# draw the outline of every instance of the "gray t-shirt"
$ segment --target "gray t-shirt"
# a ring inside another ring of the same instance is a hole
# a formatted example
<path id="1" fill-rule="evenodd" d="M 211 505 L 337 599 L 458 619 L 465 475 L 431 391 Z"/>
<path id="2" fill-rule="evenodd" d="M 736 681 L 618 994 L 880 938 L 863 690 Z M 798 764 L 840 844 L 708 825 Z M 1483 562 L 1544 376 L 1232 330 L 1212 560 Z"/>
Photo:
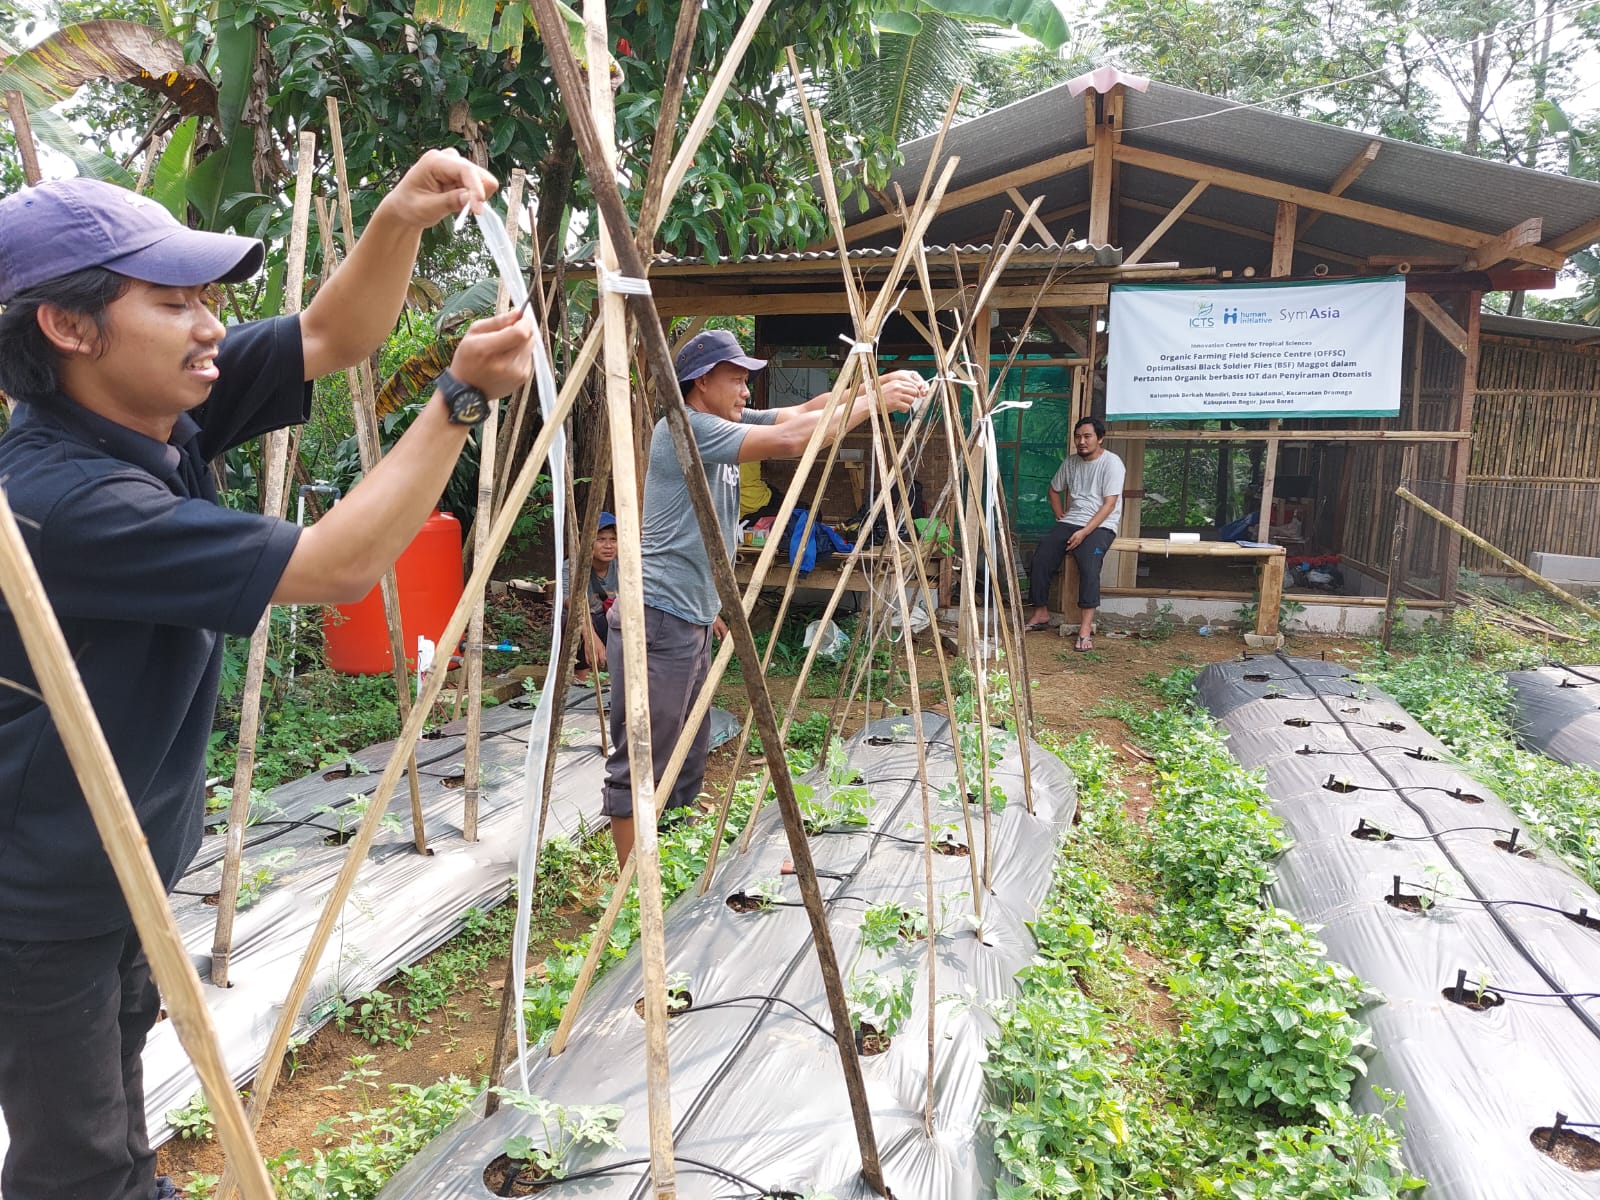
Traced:
<path id="1" fill-rule="evenodd" d="M 1094 461 L 1086 461 L 1074 455 L 1064 461 L 1051 481 L 1051 490 L 1071 497 L 1061 521 L 1078 526 L 1085 525 L 1095 514 L 1108 496 L 1116 495 L 1116 502 L 1110 514 L 1100 527 L 1118 533 L 1123 504 L 1122 496 L 1125 480 L 1125 466 L 1117 454 L 1105 451 Z"/>
<path id="2" fill-rule="evenodd" d="M 713 624 L 721 608 L 685 479 L 664 419 L 658 422 L 652 434 L 643 501 L 641 542 L 644 603 L 703 627 Z M 705 466 L 712 499 L 729 559 L 733 556 L 739 518 L 739 453 L 749 425 L 774 425 L 776 410 L 744 409 L 742 424 L 690 409 L 689 422 Z"/>

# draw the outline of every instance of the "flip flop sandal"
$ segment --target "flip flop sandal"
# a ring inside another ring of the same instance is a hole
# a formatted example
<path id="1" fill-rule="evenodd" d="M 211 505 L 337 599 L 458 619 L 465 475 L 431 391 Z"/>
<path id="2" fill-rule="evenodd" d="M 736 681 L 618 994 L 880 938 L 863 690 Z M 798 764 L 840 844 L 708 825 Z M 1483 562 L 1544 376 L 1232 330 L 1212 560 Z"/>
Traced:
<path id="1" fill-rule="evenodd" d="M 1076 641 L 1074 649 L 1079 652 L 1087 652 L 1093 650 L 1093 640 L 1092 636 L 1087 637 L 1083 636 L 1079 636 Z"/>
<path id="2" fill-rule="evenodd" d="M 1048 620 L 1033 622 L 1029 622 L 1025 627 L 1027 631 L 1037 632 L 1046 630 L 1050 628 L 1050 624 Z"/>

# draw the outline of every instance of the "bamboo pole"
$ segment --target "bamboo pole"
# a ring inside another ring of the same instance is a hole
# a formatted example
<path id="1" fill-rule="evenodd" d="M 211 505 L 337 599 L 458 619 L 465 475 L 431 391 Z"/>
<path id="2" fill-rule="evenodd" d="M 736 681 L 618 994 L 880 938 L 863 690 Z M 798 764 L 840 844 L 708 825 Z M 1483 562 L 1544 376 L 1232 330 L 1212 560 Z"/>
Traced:
<path id="1" fill-rule="evenodd" d="M 315 973 L 389 805 L 444 682 L 445 671 L 430 672 L 402 730 L 353 839 L 346 845 L 346 856 L 283 1004 L 254 1083 L 250 1115 L 252 1126 L 258 1125 L 274 1088 L 291 1034 Z M 494 558 L 506 543 L 518 511 L 531 492 L 551 444 L 598 352 L 603 325 L 596 324 L 573 363 L 573 370 L 564 383 L 551 422 L 542 429 L 494 520 L 489 542 L 491 555 L 475 565 L 441 638 L 445 645 L 462 638 L 474 598 L 487 584 Z M 216 1192 L 218 1200 L 229 1200 L 236 1182 L 226 1174 Z"/>
<path id="2" fill-rule="evenodd" d="M 275 1193 L 235 1091 L 199 981 L 170 910 L 140 824 L 66 642 L 2 488 L 0 491 L 0 586 L 42 694 L 130 910 L 132 919 L 180 1042 L 195 1065 L 216 1123 L 218 1138 L 248 1200 L 273 1200 Z"/>
<path id="3" fill-rule="evenodd" d="M 871 1113 L 850 1024 L 843 984 L 794 791 L 786 770 L 773 705 L 758 668 L 759 658 L 730 564 L 726 559 L 704 469 L 677 387 L 670 349 L 651 296 L 628 295 L 651 370 L 660 386 L 667 386 L 665 418 L 706 546 L 715 585 L 743 664 L 749 698 L 756 709 L 764 750 L 777 783 L 778 797 L 826 991 L 857 1134 L 865 1184 L 880 1194 L 886 1192 L 871 1123 Z M 617 181 L 604 165 L 609 161 L 591 109 L 585 101 L 581 72 L 569 46 L 559 34 L 562 25 L 553 0 L 530 0 L 556 79 L 606 227 L 616 231 L 614 246 L 624 277 L 643 280 L 647 267 L 636 246 L 622 235 L 630 228 Z M 621 459 L 621 448 L 614 443 L 614 455 Z"/>
<path id="4" fill-rule="evenodd" d="M 1545 577 L 1525 566 L 1468 528 L 1414 495 L 1408 488 L 1401 486 L 1396 489 L 1395 495 L 1413 506 L 1442 525 L 1453 534 L 1477 547 L 1493 559 L 1525 578 L 1549 594 L 1577 609 L 1596 621 L 1600 621 L 1600 609 L 1569 593 Z"/>
<path id="5" fill-rule="evenodd" d="M 668 1019 L 664 924 L 658 843 L 656 787 L 653 777 L 641 553 L 640 492 L 634 474 L 623 470 L 614 479 L 615 514 L 618 518 L 620 639 L 627 685 L 623 698 L 631 770 L 634 840 L 631 855 L 639 881 L 640 947 L 643 971 L 645 1064 L 651 1178 L 657 1200 L 675 1200 L 677 1194 L 666 1023 Z M 605 325 L 604 364 L 606 410 L 614 455 L 623 462 L 632 460 L 634 450 L 626 309 L 621 293 L 602 286 L 599 301 Z M 605 71 L 589 71 L 588 114 L 598 154 L 584 160 L 591 176 L 603 173 L 614 180 L 616 167 L 615 132 L 609 79 Z M 593 64 L 607 62 L 608 42 L 604 0 L 585 0 L 583 9 L 588 60 Z M 607 220 L 604 211 L 600 216 L 599 262 L 607 273 L 619 273 L 618 248 L 630 234 L 625 221 Z M 561 26 L 540 21 L 541 29 L 555 31 Z M 560 40 L 546 35 L 547 46 Z"/>
<path id="6" fill-rule="evenodd" d="M 375 391 L 369 362 L 361 361 L 348 374 L 358 449 L 364 474 L 375 467 L 382 454 L 375 404 Z M 389 636 L 398 714 L 402 725 L 410 719 L 411 687 L 395 569 L 392 564 L 379 581 Z M 338 103 L 331 94 L 327 99 L 329 142 L 334 161 L 340 220 L 347 255 L 356 243 Z M 407 781 L 410 800 L 413 845 L 419 854 L 432 854 L 427 844 L 415 754 L 408 763 Z M 325 256 L 334 254 L 333 240 L 323 228 Z M 454 642 L 437 647 L 447 665 Z M 437 673 L 441 681 L 447 672 L 442 668 Z"/>
<path id="7" fill-rule="evenodd" d="M 464 669 L 467 712 L 463 767 L 463 840 L 477 842 L 480 799 L 483 661 L 485 594 L 479 594 L 474 605 L 467 632 Z M 473 524 L 474 561 L 488 550 L 488 536 L 494 510 L 494 486 L 499 404 L 492 400 L 477 435 L 479 444 L 477 502 Z M 513 170 L 507 189 L 507 234 L 514 248 L 519 234 L 519 215 L 526 176 L 522 169 Z M 508 307 L 508 288 L 502 280 L 494 309 L 499 313 Z"/>
<path id="8" fill-rule="evenodd" d="M 272 614 L 271 604 L 264 610 L 250 639 L 243 685 L 233 790 L 227 820 L 225 849 L 210 963 L 210 980 L 215 987 L 228 988 L 238 885 L 252 793 L 264 677 Z M 300 134 L 298 168 L 285 281 L 284 311 L 291 315 L 301 310 L 315 161 L 315 135 L 306 131 Z M 264 476 L 261 486 L 261 511 L 268 518 L 280 518 L 285 509 L 289 442 L 287 430 L 276 430 L 267 435 L 264 450 Z"/>

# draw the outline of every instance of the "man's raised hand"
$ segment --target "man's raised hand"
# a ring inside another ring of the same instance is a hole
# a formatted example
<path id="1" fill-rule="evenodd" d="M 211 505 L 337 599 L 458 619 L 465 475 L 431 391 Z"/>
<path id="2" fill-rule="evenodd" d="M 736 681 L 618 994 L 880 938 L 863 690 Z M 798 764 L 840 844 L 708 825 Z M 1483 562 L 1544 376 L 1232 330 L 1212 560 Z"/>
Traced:
<path id="1" fill-rule="evenodd" d="M 431 226 L 447 216 L 456 216 L 469 205 L 473 212 L 481 210 L 484 201 L 498 189 L 498 183 L 492 175 L 459 155 L 454 149 L 428 150 L 407 172 L 392 192 L 381 202 L 406 222 L 420 229 Z"/>
<path id="2" fill-rule="evenodd" d="M 909 370 L 899 370 L 880 377 L 880 390 L 885 411 L 892 412 L 906 412 L 914 410 L 928 394 L 928 384 L 917 372 Z"/>
<path id="3" fill-rule="evenodd" d="M 532 351 L 535 328 L 532 316 L 524 310 L 517 310 L 474 322 L 455 350 L 449 370 L 457 379 L 480 390 L 491 399 L 507 396 L 525 384 L 532 374 Z"/>

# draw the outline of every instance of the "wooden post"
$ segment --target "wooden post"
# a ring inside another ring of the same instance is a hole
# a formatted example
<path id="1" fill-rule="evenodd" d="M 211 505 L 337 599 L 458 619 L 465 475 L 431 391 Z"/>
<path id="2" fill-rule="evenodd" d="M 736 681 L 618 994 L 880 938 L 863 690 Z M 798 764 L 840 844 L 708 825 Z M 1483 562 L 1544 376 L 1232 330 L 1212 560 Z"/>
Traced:
<path id="1" fill-rule="evenodd" d="M 1381 645 L 1387 650 L 1390 646 L 1398 602 L 1402 594 L 1406 547 L 1408 543 L 1407 530 L 1407 509 L 1396 504 L 1395 524 L 1392 537 L 1392 550 L 1385 595 L 1385 608 L 1381 632 Z M 1401 471 L 1401 486 L 1410 488 L 1415 479 L 1418 447 L 1414 444 L 1404 447 Z"/>
<path id="2" fill-rule="evenodd" d="M 30 186 L 39 184 L 42 178 L 23 94 L 18 90 L 6 90 L 5 100 L 22 164 L 26 183 Z"/>
<path id="3" fill-rule="evenodd" d="M 1271 542 L 1271 516 L 1279 452 L 1280 439 L 1274 437 L 1267 440 L 1263 448 L 1265 457 L 1264 462 L 1258 539 L 1263 542 Z M 1269 430 L 1275 431 L 1280 428 L 1279 418 L 1271 418 L 1268 423 Z"/>
<path id="4" fill-rule="evenodd" d="M 1466 294 L 1464 301 L 1466 307 L 1464 326 L 1466 338 L 1459 397 L 1455 407 L 1457 432 L 1469 435 L 1472 430 L 1480 350 L 1481 308 L 1481 293 L 1475 291 Z M 1451 449 L 1448 508 L 1452 520 L 1459 526 L 1464 521 L 1466 490 L 1472 448 L 1470 437 L 1453 444 Z M 1446 539 L 1440 577 L 1440 599 L 1453 606 L 1457 588 L 1462 550 L 1459 536 L 1455 528 L 1447 526 L 1450 531 Z"/>
<path id="5" fill-rule="evenodd" d="M 238 885 L 252 793 L 263 684 L 272 613 L 270 604 L 259 620 L 250 640 L 240 704 L 240 719 L 232 795 L 227 820 L 224 857 L 211 955 L 210 980 L 217 987 L 228 988 Z M 284 312 L 291 314 L 301 311 L 315 158 L 315 134 L 300 134 L 298 170 L 285 281 Z M 261 483 L 261 512 L 268 517 L 281 517 L 286 510 L 289 439 L 286 429 L 268 433 L 263 454 L 264 477 Z"/>
<path id="6" fill-rule="evenodd" d="M 248 1200 L 272 1200 L 275 1194 L 236 1093 L 198 980 L 171 912 L 142 828 L 8 502 L 0 488 L 0 585 L 42 694 L 128 905 L 133 921 L 180 1042 L 195 1065 L 217 1125 L 218 1138 Z"/>

